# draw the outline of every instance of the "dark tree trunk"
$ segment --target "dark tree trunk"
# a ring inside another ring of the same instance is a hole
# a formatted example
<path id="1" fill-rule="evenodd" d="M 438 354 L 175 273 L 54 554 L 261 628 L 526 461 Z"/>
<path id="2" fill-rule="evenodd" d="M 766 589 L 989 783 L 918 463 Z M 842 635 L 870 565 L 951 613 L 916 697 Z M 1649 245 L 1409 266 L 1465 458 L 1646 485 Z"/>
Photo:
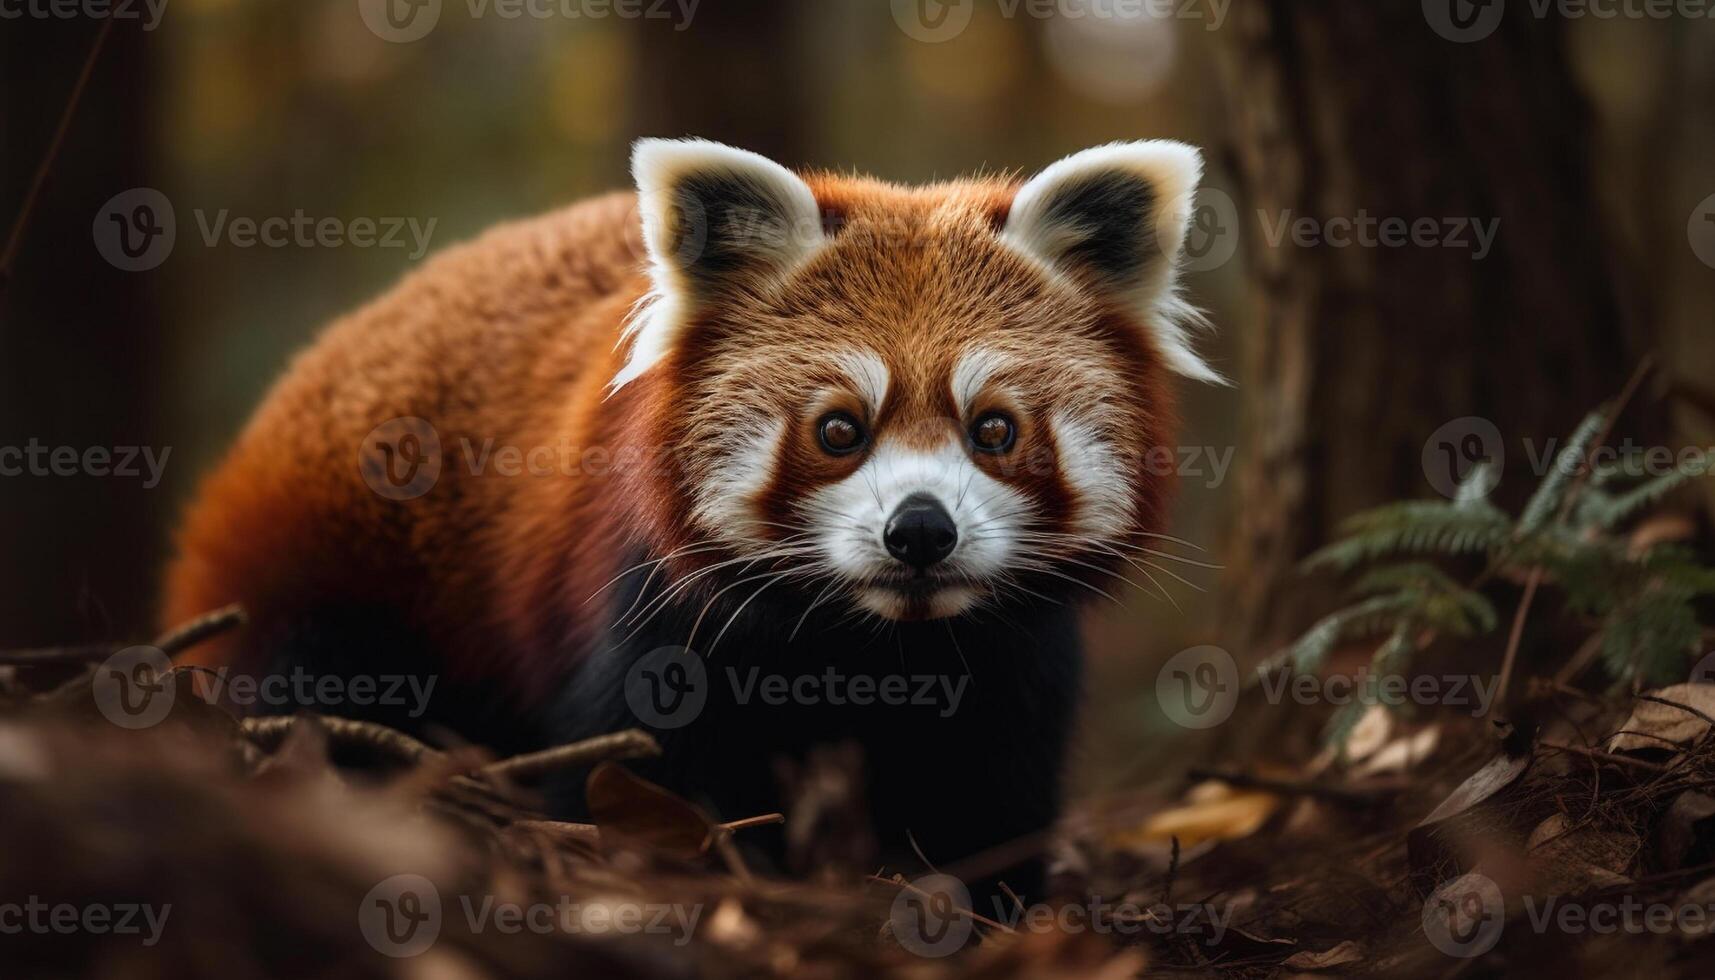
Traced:
<path id="1" fill-rule="evenodd" d="M 0 474 L 0 647 L 136 636 L 151 624 L 165 489 L 146 489 L 142 478 L 91 475 L 83 454 L 92 448 L 139 447 L 166 450 L 158 418 L 161 353 L 167 341 L 156 303 L 160 271 L 124 272 L 102 258 L 91 233 L 105 202 L 124 191 L 152 185 L 152 71 L 158 34 L 142 32 L 134 19 L 115 22 L 49 179 L 35 199 L 35 211 L 0 290 L 0 451 L 66 447 L 79 453 L 76 475 L 57 475 L 52 456 L 37 455 L 46 475 L 10 452 L 0 462 L 11 475 Z M 99 19 L 25 18 L 0 28 L 0 237 L 11 231 L 102 23 Z"/>
<path id="2" fill-rule="evenodd" d="M 807 47 L 800 35 L 807 5 L 789 0 L 758 0 L 741 4 L 706 4 L 698 8 L 694 28 L 676 32 L 670 22 L 643 18 L 637 24 L 641 52 L 635 115 L 641 135 L 668 137 L 697 136 L 748 149 L 792 167 L 805 164 L 804 124 L 817 116 L 806 81 L 811 68 L 801 63 Z"/>
<path id="3" fill-rule="evenodd" d="M 1318 612 L 1321 584 L 1293 584 L 1293 565 L 1330 537 L 1341 517 L 1385 501 L 1434 493 L 1421 460 L 1426 440 L 1443 424 L 1470 415 L 1491 420 L 1508 456 L 1497 502 L 1514 505 L 1535 482 L 1525 440 L 1537 447 L 1572 430 L 1582 415 L 1619 391 L 1651 342 L 1607 243 L 1591 159 L 1589 113 L 1567 65 L 1561 20 L 1508 15 L 1486 40 L 1455 44 L 1432 31 L 1418 3 L 1302 2 L 1236 4 L 1221 52 L 1256 318 L 1249 326 L 1241 372 L 1247 450 L 1240 461 L 1241 508 L 1229 558 L 1232 621 L 1243 623 L 1249 649 L 1265 653 Z M 1271 245 L 1264 228 L 1284 215 L 1317 219 L 1356 216 L 1361 210 L 1378 218 L 1499 220 L 1490 254 L 1477 260 L 1472 247 L 1298 247 L 1288 240 Z"/>

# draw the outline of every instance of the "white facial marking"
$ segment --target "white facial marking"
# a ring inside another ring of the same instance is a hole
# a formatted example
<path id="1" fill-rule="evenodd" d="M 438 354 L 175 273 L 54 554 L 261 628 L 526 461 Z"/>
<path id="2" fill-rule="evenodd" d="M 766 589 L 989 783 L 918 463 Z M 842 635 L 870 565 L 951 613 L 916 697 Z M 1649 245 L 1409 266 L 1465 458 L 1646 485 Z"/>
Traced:
<path id="1" fill-rule="evenodd" d="M 890 373 L 884 361 L 877 355 L 869 351 L 854 350 L 841 353 L 835 357 L 835 361 L 866 405 L 872 417 L 880 415 L 890 383 Z"/>
<path id="2" fill-rule="evenodd" d="M 1111 443 L 1101 437 L 1097 428 L 1076 414 L 1061 409 L 1052 415 L 1049 423 L 1055 439 L 1060 470 L 1076 501 L 1072 523 L 1073 531 L 1084 536 L 1105 538 L 1121 534 L 1133 520 L 1132 476 L 1121 469 L 1119 455 Z"/>
<path id="3" fill-rule="evenodd" d="M 966 351 L 956 364 L 951 377 L 951 388 L 956 404 L 968 415 L 972 410 L 973 404 L 993 376 L 1008 365 L 1011 360 L 1005 355 L 987 348 L 975 347 Z"/>
<path id="4" fill-rule="evenodd" d="M 855 593 L 858 604 L 881 617 L 897 618 L 906 612 L 907 602 L 897 591 L 883 586 L 877 580 L 899 579 L 907 570 L 889 554 L 882 536 L 889 518 L 906 498 L 923 493 L 936 499 L 953 519 L 960 538 L 951 556 L 933 567 L 933 574 L 951 579 L 928 599 L 927 615 L 936 618 L 961 614 L 983 596 L 968 583 L 1003 574 L 1012 558 L 1014 543 L 1033 510 L 1026 497 L 983 472 L 969 456 L 963 441 L 952 432 L 935 450 L 912 448 L 884 440 L 853 474 L 812 494 L 804 503 L 804 515 L 830 568 L 859 586 Z"/>
<path id="5" fill-rule="evenodd" d="M 750 544 L 765 538 L 755 505 L 757 496 L 768 487 L 773 477 L 778 448 L 785 432 L 785 421 L 776 420 L 768 423 L 746 427 L 736 426 L 725 439 L 726 445 L 720 455 L 721 463 L 695 491 L 693 519 L 717 537 L 731 543 Z"/>

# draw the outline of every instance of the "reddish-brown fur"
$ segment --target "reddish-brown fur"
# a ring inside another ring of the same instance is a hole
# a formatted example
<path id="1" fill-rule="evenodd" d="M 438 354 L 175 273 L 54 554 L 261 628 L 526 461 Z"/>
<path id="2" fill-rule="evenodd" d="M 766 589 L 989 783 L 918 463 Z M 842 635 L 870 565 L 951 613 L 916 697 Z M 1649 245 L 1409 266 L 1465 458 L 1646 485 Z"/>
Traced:
<path id="1" fill-rule="evenodd" d="M 640 270 L 632 194 L 614 194 L 525 222 L 506 225 L 440 256 L 376 302 L 333 324 L 278 383 L 219 468 L 207 479 L 178 536 L 180 556 L 169 572 L 164 618 L 169 624 L 233 601 L 245 604 L 255 628 L 286 620 L 326 601 L 370 601 L 401 610 L 448 646 L 471 652 L 450 665 L 468 676 L 514 677 L 536 645 L 538 615 L 579 586 L 558 580 L 567 564 L 551 543 L 571 538 L 571 555 L 614 555 L 622 497 L 611 492 L 567 493 L 566 480 L 469 472 L 459 439 L 523 448 L 558 446 L 560 432 L 591 448 L 619 443 L 649 387 L 642 383 L 604 406 L 605 384 L 620 363 L 613 349 L 619 322 L 647 286 Z M 400 416 L 430 419 L 441 439 L 442 469 L 436 488 L 417 500 L 388 500 L 366 485 L 359 468 L 359 449 L 375 426 Z M 570 561 L 570 570 L 592 593 L 603 581 L 595 561 Z M 245 640 L 242 635 L 203 649 L 203 661 L 228 661 Z"/>
<path id="2" fill-rule="evenodd" d="M 591 599 L 638 549 L 658 555 L 696 540 L 688 490 L 709 432 L 731 422 L 723 399 L 760 402 L 792 422 L 761 509 L 778 518 L 808 488 L 837 477 L 852 463 L 818 454 L 802 394 L 815 372 L 815 351 L 853 336 L 885 357 L 892 377 L 881 431 L 904 440 L 956 416 L 945 381 L 962 347 L 974 342 L 1019 353 L 1031 363 L 1015 379 L 1032 399 L 1050 404 L 1067 393 L 1093 359 L 1124 379 L 1122 446 L 1138 454 L 1169 443 L 1174 422 L 1167 370 L 1133 315 L 1047 277 L 996 239 L 1017 186 L 999 179 L 908 190 L 873 181 L 823 177 L 810 181 L 821 206 L 838 217 L 834 243 L 770 310 L 743 309 L 702 318 L 664 361 L 610 396 L 607 384 L 625 360 L 617 345 L 625 318 L 647 290 L 633 195 L 616 194 L 498 229 L 440 256 L 375 303 L 332 325 L 279 382 L 189 511 L 168 580 L 164 619 L 172 624 L 232 601 L 247 606 L 256 635 L 331 602 L 388 608 L 435 641 L 452 679 L 500 680 L 527 698 L 537 693 L 529 678 L 595 643 L 611 612 Z M 360 473 L 359 450 L 376 426 L 401 416 L 427 419 L 441 439 L 441 474 L 433 490 L 416 500 L 395 501 L 373 492 Z M 489 440 L 493 449 L 597 451 L 570 475 L 507 475 L 491 465 L 475 473 L 467 459 Z M 983 459 L 979 463 L 1039 501 L 1044 515 L 1063 522 L 1072 503 L 1056 467 Z M 1139 470 L 1133 477 L 1139 517 L 1133 535 L 1160 528 L 1167 478 Z M 234 662 L 247 641 L 242 633 L 203 652 L 202 662 Z M 1022 444 L 1052 458 L 1052 445 L 1021 412 Z M 723 557 L 719 552 L 677 560 L 675 573 Z M 635 465 L 636 452 L 650 453 L 656 465 Z"/>

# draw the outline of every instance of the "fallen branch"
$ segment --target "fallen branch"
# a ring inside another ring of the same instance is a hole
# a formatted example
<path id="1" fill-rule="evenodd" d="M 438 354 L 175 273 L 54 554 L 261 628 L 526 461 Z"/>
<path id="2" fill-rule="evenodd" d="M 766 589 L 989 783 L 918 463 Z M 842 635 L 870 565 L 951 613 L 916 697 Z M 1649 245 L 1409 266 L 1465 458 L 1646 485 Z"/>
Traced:
<path id="1" fill-rule="evenodd" d="M 150 644 L 170 658 L 198 644 L 243 625 L 248 621 L 241 606 L 233 605 L 206 614 L 167 632 Z M 100 662 L 132 645 L 106 642 L 64 647 L 0 651 L 0 666 L 30 666 L 69 665 Z"/>
<path id="2" fill-rule="evenodd" d="M 234 604 L 213 611 L 173 629 L 156 640 L 154 645 L 170 658 L 209 639 L 246 624 L 249 619 L 241 606 Z"/>
<path id="3" fill-rule="evenodd" d="M 640 729 L 630 729 L 544 750 L 520 755 L 482 766 L 472 771 L 472 775 L 522 781 L 560 770 L 582 768 L 606 761 L 659 757 L 662 749 L 653 737 Z"/>
<path id="4" fill-rule="evenodd" d="M 276 751 L 300 724 L 313 724 L 323 728 L 332 742 L 347 746 L 356 746 L 375 750 L 403 764 L 413 765 L 444 759 L 444 753 L 398 730 L 376 723 L 314 714 L 244 718 L 240 723 L 240 730 L 257 746 L 268 752 Z"/>

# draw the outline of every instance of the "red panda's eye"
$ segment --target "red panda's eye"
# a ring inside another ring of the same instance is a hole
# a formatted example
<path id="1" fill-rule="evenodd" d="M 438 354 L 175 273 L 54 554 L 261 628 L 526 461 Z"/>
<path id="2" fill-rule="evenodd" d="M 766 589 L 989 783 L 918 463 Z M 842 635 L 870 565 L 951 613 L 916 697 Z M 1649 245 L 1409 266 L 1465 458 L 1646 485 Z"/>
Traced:
<path id="1" fill-rule="evenodd" d="M 818 433 L 822 447 L 826 452 L 836 455 L 845 455 L 863 448 L 866 441 L 866 435 L 861 423 L 849 413 L 836 411 L 824 416 L 818 424 Z"/>
<path id="2" fill-rule="evenodd" d="M 971 439 L 974 447 L 980 451 L 990 453 L 1004 453 L 1011 449 L 1016 440 L 1016 428 L 1012 420 L 1002 413 L 992 412 L 979 417 L 971 428 Z"/>

